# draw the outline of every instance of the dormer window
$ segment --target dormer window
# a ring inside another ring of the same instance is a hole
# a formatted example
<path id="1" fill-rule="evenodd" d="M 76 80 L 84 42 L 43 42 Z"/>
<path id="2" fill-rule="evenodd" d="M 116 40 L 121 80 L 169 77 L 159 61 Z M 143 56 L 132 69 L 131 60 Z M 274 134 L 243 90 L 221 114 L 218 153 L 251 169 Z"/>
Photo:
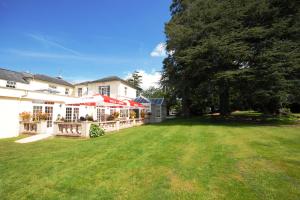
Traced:
<path id="1" fill-rule="evenodd" d="M 7 81 L 6 86 L 6 87 L 11 88 L 15 88 L 16 86 L 16 82 L 14 81 Z"/>

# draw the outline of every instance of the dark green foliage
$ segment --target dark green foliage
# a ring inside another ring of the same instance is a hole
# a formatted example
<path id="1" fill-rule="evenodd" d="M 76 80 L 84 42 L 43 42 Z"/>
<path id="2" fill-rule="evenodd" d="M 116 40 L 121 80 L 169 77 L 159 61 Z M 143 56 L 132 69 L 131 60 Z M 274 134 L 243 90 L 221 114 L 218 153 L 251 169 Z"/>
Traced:
<path id="1" fill-rule="evenodd" d="M 299 2 L 295 0 L 280 1 L 276 0 L 251 0 L 247 1 L 241 0 L 226 1 L 210 0 L 174 0 L 171 6 L 172 19 L 166 24 L 165 30 L 167 37 L 167 50 L 172 53 L 164 60 L 163 84 L 171 88 L 178 98 L 182 98 L 183 112 L 188 116 L 192 110 L 204 111 L 206 107 L 210 107 L 214 110 L 218 110 L 224 115 L 229 114 L 232 109 L 253 109 L 268 113 L 278 113 L 280 108 L 299 102 L 300 70 L 300 49 Z"/>
<path id="2" fill-rule="evenodd" d="M 105 134 L 103 129 L 99 127 L 99 126 L 95 124 L 91 124 L 90 130 L 89 133 L 90 137 L 93 138 L 97 137 L 102 136 Z"/>

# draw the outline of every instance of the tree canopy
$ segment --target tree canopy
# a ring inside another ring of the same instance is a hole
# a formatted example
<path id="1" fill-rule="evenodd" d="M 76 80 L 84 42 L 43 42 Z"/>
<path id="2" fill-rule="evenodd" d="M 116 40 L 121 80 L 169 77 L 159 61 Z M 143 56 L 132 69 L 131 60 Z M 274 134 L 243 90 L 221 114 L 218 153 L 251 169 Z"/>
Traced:
<path id="1" fill-rule="evenodd" d="M 170 54 L 164 61 L 162 84 L 172 90 L 177 98 L 182 98 L 183 113 L 188 116 L 191 112 L 202 113 L 208 106 L 213 110 L 218 110 L 225 115 L 230 113 L 232 109 L 253 109 L 268 113 L 276 113 L 279 109 L 292 103 L 299 102 L 300 92 L 299 88 L 300 84 L 300 26 L 299 2 L 295 0 L 226 0 L 222 1 L 216 0 L 174 0 L 170 8 L 172 17 L 165 27 L 167 39 L 167 50 Z"/>

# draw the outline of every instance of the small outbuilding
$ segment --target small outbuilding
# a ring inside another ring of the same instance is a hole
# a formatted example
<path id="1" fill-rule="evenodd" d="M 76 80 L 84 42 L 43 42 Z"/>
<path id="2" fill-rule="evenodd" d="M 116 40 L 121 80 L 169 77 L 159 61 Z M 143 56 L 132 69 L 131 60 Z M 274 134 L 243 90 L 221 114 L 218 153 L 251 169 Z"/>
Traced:
<path id="1" fill-rule="evenodd" d="M 166 119 L 167 113 L 166 103 L 164 98 L 147 98 L 142 96 L 138 96 L 134 101 L 143 104 L 143 107 L 144 105 L 146 109 L 146 113 L 150 113 L 149 114 L 148 118 L 150 123 L 157 123 L 161 122 Z"/>

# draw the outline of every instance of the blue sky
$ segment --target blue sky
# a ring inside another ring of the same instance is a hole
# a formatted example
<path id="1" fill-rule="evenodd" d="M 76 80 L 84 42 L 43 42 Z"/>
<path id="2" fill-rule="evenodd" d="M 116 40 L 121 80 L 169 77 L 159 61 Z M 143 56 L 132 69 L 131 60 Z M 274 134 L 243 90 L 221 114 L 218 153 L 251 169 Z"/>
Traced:
<path id="1" fill-rule="evenodd" d="M 8 68 L 13 70 L 47 74 L 54 76 L 61 75 L 66 79 L 72 81 L 78 81 L 98 78 L 110 75 L 116 75 L 123 77 L 135 70 L 142 70 L 146 77 L 152 75 L 161 70 L 164 55 L 163 46 L 158 44 L 165 42 L 164 25 L 170 18 L 169 7 L 171 0 L 74 0 L 0 0 L 0 67 Z"/>

